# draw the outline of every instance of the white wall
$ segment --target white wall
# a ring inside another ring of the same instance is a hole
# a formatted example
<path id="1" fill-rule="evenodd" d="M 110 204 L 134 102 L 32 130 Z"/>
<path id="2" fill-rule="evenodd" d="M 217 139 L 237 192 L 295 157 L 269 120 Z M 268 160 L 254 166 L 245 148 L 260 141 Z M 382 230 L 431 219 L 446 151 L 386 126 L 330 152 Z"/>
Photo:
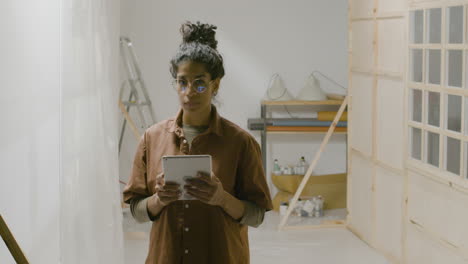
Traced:
<path id="1" fill-rule="evenodd" d="M 118 66 L 119 3 L 110 0 L 94 1 L 56 0 L 40 1 L 1 1 L 0 8 L 0 32 L 2 36 L 0 69 L 2 85 L 2 94 L 0 104 L 2 129 L 0 139 L 0 165 L 1 171 L 0 196 L 0 211 L 27 257 L 31 263 L 123 263 L 121 215 L 118 190 L 117 121 L 115 109 Z M 0 241 L 0 263 L 14 263 L 4 243 Z"/>
<path id="2" fill-rule="evenodd" d="M 314 70 L 319 70 L 346 86 L 347 52 L 347 4 L 345 0 L 335 1 L 322 0 L 318 1 L 234 1 L 221 2 L 212 0 L 192 1 L 136 1 L 122 0 L 122 15 L 121 26 L 122 34 L 129 36 L 133 40 L 158 121 L 174 116 L 179 107 L 175 92 L 170 87 L 169 61 L 176 51 L 181 41 L 179 26 L 186 20 L 207 22 L 217 25 L 218 48 L 225 60 L 226 75 L 222 82 L 218 98 L 221 103 L 219 108 L 221 115 L 247 129 L 247 118 L 260 117 L 260 102 L 264 95 L 271 75 L 277 72 L 281 75 L 287 87 L 293 95 L 297 95 L 304 84 L 307 77 Z M 269 170 L 274 158 L 279 158 L 284 165 L 297 162 L 302 154 L 311 161 L 324 135 L 307 135 L 275 135 L 270 137 L 268 154 Z M 316 173 L 344 172 L 346 168 L 345 136 L 335 136 L 332 141 L 317 168 Z M 129 131 L 124 143 L 120 161 L 121 177 L 125 182 L 129 175 L 136 144 L 132 135 Z M 304 110 L 310 113 L 311 109 L 288 107 L 289 111 L 294 115 L 304 114 Z M 285 110 L 280 107 L 276 114 L 287 115 Z M 252 132 L 256 137 L 260 138 L 258 132 Z"/>

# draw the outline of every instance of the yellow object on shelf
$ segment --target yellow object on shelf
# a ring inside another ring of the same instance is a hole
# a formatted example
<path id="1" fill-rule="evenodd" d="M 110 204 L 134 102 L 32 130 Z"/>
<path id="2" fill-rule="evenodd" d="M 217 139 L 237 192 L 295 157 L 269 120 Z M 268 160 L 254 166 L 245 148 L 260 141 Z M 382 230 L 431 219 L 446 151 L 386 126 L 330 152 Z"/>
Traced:
<path id="1" fill-rule="evenodd" d="M 306 101 L 300 100 L 280 101 L 273 101 L 265 100 L 260 103 L 263 105 L 341 105 L 343 102 L 343 100 L 335 100 L 315 101 Z"/>
<path id="2" fill-rule="evenodd" d="M 328 111 L 319 111 L 318 114 L 318 120 L 321 121 L 333 121 L 337 113 L 338 112 Z M 339 121 L 347 121 L 347 111 L 344 111 Z"/>
<path id="3" fill-rule="evenodd" d="M 324 209 L 346 208 L 347 173 L 341 174 L 317 175 L 312 175 L 306 185 L 300 197 L 305 198 L 320 195 L 325 199 Z M 273 206 L 275 211 L 279 211 L 279 205 L 283 202 L 288 202 L 294 195 L 302 180 L 305 175 L 278 175 L 272 174 L 272 182 L 279 190 L 273 200 Z"/>

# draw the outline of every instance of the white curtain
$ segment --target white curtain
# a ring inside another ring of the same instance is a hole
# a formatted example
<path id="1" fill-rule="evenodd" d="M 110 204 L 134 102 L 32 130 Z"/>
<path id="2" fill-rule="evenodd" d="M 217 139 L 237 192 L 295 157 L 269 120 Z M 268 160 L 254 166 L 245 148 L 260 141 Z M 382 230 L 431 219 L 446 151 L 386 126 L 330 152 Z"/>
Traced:
<path id="1" fill-rule="evenodd" d="M 61 262 L 66 264 L 81 263 L 123 263 L 123 245 L 118 174 L 118 136 L 116 108 L 118 83 L 119 35 L 119 1 L 109 0 L 61 0 L 61 157 L 60 198 L 61 196 L 60 230 Z"/>

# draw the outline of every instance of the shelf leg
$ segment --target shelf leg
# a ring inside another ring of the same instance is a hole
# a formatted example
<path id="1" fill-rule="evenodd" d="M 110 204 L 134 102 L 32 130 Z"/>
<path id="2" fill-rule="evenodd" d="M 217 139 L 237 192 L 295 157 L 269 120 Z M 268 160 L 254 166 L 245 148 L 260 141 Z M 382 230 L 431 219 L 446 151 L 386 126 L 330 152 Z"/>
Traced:
<path id="1" fill-rule="evenodd" d="M 348 96 L 346 96 L 341 105 L 330 127 L 329 127 L 328 131 L 323 140 L 320 147 L 308 169 L 305 175 L 295 193 L 291 202 L 288 207 L 287 211 L 285 215 L 281 217 L 281 221 L 277 229 L 282 230 L 286 224 L 288 219 L 298 200 L 300 195 L 309 179 L 318 162 L 336 127 L 336 126 L 340 119 L 348 103 Z"/>
<path id="2" fill-rule="evenodd" d="M 263 167 L 266 174 L 267 168 L 266 157 L 267 153 L 266 144 L 266 139 L 267 135 L 266 130 L 266 105 L 261 105 L 261 117 L 263 120 L 263 128 L 261 134 L 261 145 L 262 157 Z"/>

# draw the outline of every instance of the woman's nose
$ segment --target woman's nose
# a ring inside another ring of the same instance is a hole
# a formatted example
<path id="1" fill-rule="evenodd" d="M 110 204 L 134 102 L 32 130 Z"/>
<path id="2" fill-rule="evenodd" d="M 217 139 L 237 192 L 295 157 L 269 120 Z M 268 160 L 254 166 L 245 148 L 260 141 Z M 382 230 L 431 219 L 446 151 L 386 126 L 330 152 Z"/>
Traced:
<path id="1" fill-rule="evenodd" d="M 188 88 L 187 89 L 186 95 L 189 97 L 192 97 L 198 93 L 196 92 L 194 88 L 193 90 L 191 86 Z"/>

